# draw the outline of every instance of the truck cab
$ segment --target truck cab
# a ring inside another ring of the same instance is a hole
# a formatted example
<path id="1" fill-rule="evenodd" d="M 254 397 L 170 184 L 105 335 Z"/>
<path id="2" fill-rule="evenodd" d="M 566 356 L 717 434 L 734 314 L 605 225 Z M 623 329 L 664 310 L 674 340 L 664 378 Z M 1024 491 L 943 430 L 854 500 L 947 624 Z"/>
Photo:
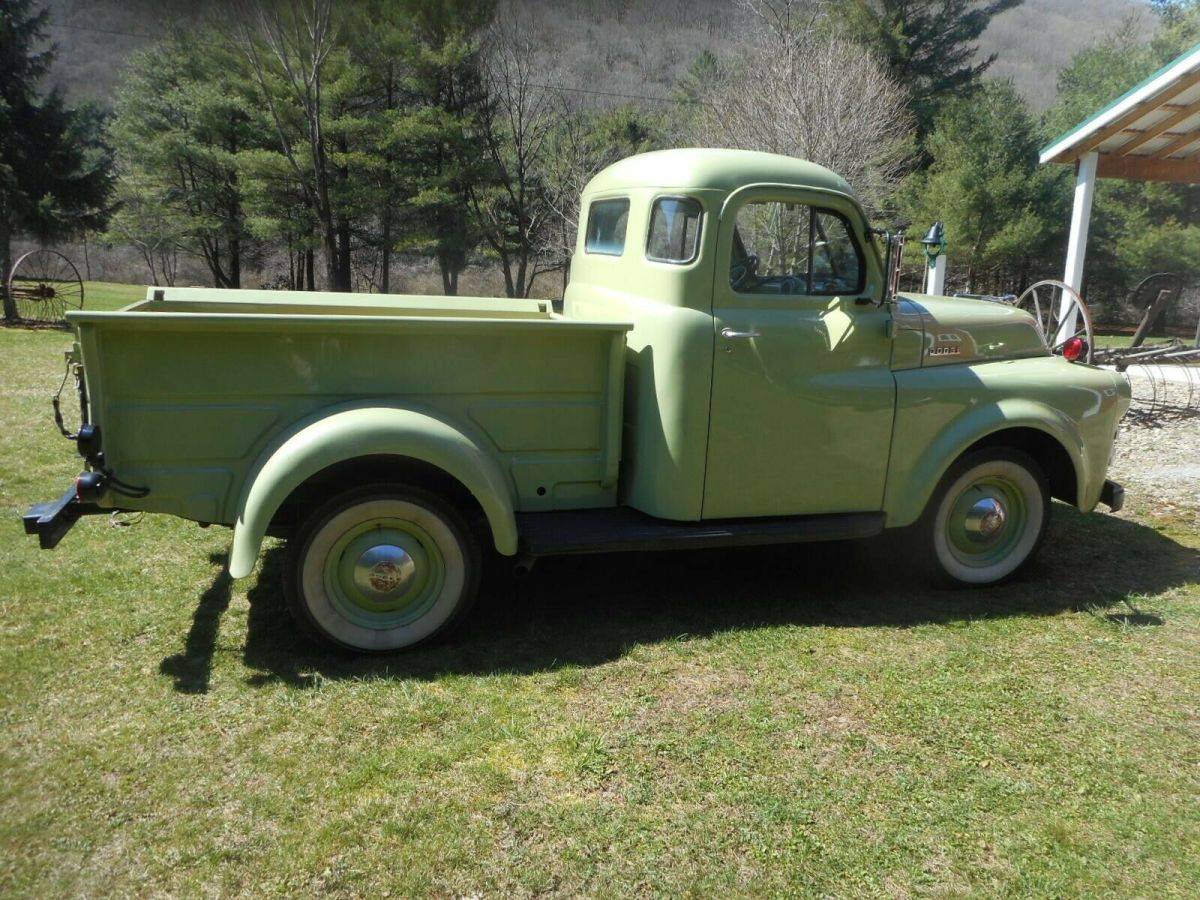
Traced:
<path id="1" fill-rule="evenodd" d="M 881 303 L 885 274 L 866 218 L 845 181 L 826 169 L 800 160 L 746 151 L 682 150 L 639 155 L 610 167 L 592 181 L 583 197 L 580 234 L 564 304 L 567 316 L 619 318 L 634 323 L 627 336 L 626 435 L 622 472 L 622 501 L 654 516 L 687 520 L 881 510 L 895 406 L 890 309 Z"/>

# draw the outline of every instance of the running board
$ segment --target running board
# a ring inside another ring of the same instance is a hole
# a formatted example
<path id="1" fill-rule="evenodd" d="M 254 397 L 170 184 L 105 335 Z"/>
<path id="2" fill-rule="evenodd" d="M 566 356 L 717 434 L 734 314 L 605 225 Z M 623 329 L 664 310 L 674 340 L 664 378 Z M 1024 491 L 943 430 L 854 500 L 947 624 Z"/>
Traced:
<path id="1" fill-rule="evenodd" d="M 521 553 L 534 557 L 573 554 L 746 546 L 855 539 L 877 535 L 884 530 L 885 514 L 878 512 L 684 522 L 656 519 L 625 507 L 530 513 L 518 513 L 516 517 L 521 540 Z"/>

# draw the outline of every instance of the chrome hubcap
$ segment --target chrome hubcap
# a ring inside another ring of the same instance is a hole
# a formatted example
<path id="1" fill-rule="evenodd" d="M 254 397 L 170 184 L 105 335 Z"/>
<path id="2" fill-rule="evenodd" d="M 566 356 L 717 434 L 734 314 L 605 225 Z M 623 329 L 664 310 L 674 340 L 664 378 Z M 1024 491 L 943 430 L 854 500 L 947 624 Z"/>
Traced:
<path id="1" fill-rule="evenodd" d="M 380 544 L 368 548 L 359 557 L 354 565 L 352 577 L 355 586 L 363 596 L 379 603 L 384 603 L 402 598 L 411 588 L 416 580 L 417 566 L 412 556 L 404 548 L 391 544 Z"/>
<path id="2" fill-rule="evenodd" d="M 997 497 L 986 497 L 973 504 L 967 513 L 964 524 L 964 530 L 971 541 L 978 543 L 985 543 L 995 538 L 1003 531 L 1007 517 L 1007 510 Z"/>

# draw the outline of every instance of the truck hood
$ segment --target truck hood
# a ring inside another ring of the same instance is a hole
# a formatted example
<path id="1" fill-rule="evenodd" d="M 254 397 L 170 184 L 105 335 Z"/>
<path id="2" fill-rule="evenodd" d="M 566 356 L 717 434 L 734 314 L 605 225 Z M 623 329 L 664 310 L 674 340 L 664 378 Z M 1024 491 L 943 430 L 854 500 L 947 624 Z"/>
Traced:
<path id="1" fill-rule="evenodd" d="M 899 328 L 915 331 L 918 324 L 923 334 L 920 367 L 1048 355 L 1033 317 L 1027 313 L 1003 302 L 916 294 L 906 294 L 898 298 L 897 323 Z"/>

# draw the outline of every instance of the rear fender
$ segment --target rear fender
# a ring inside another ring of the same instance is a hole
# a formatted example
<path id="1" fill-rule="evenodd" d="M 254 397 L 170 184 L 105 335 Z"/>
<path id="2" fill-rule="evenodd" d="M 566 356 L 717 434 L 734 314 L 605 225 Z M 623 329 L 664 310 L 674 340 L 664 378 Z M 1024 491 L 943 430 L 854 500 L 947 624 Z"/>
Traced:
<path id="1" fill-rule="evenodd" d="M 430 413 L 413 409 L 358 404 L 336 408 L 305 420 L 267 448 L 255 464 L 240 496 L 229 565 L 231 577 L 244 578 L 254 568 L 268 525 L 284 500 L 305 481 L 332 465 L 362 457 L 387 455 L 407 457 L 425 462 L 449 474 L 468 489 L 484 511 L 497 552 L 508 556 L 517 552 L 517 531 L 514 512 L 514 491 L 499 462 L 474 439 Z"/>

